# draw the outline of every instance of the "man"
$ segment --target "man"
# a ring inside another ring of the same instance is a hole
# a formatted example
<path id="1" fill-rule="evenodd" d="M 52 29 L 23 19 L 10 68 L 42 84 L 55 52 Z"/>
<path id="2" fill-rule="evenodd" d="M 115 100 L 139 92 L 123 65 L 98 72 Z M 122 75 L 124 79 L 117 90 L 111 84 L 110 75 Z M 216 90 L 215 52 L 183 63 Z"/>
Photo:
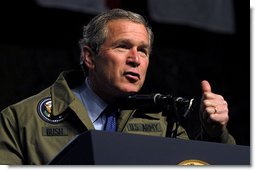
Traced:
<path id="1" fill-rule="evenodd" d="M 142 16 L 131 12 L 119 9 L 115 9 L 94 17 L 84 29 L 83 39 L 80 41 L 81 51 L 81 63 L 84 67 L 83 71 L 73 71 L 63 72 L 52 86 L 46 89 L 38 94 L 18 103 L 8 107 L 1 112 L 0 121 L 0 164 L 46 164 L 56 156 L 65 145 L 69 142 L 77 135 L 85 131 L 92 130 L 105 130 L 108 115 L 103 112 L 107 106 L 113 104 L 117 97 L 121 94 L 131 92 L 139 92 L 144 83 L 153 41 L 153 33 L 144 20 Z M 235 144 L 233 137 L 229 134 L 226 128 L 228 120 L 228 110 L 227 103 L 221 95 L 215 94 L 211 91 L 210 84 L 206 81 L 202 81 L 202 87 L 203 95 L 201 103 L 200 111 L 203 130 L 200 137 L 208 137 L 224 143 Z M 166 116 L 161 113 L 149 113 L 138 110 L 120 110 L 117 114 L 117 127 L 116 131 L 120 132 L 138 134 L 157 136 L 166 136 L 168 124 L 167 125 Z M 188 139 L 188 136 L 182 126 L 173 126 L 177 132 L 176 138 Z M 144 130 L 145 125 L 156 125 L 150 130 Z M 88 76 L 83 76 L 85 72 Z"/>

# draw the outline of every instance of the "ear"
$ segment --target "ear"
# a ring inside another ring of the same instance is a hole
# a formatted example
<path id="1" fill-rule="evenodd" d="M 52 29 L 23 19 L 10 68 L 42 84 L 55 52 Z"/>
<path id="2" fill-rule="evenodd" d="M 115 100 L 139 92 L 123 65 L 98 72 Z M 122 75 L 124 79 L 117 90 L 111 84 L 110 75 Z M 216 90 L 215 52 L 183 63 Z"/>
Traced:
<path id="1" fill-rule="evenodd" d="M 88 69 L 93 69 L 95 65 L 94 62 L 94 53 L 90 47 L 88 46 L 84 46 L 83 49 L 82 56 L 84 64 L 86 65 Z"/>

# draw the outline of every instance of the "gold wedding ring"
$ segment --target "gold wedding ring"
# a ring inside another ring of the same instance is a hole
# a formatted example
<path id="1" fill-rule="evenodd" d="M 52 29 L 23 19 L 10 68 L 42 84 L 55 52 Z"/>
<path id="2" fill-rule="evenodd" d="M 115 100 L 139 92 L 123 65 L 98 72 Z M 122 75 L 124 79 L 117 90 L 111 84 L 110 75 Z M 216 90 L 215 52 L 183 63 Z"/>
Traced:
<path id="1" fill-rule="evenodd" d="M 217 109 L 215 105 L 214 108 L 214 114 L 217 113 Z"/>

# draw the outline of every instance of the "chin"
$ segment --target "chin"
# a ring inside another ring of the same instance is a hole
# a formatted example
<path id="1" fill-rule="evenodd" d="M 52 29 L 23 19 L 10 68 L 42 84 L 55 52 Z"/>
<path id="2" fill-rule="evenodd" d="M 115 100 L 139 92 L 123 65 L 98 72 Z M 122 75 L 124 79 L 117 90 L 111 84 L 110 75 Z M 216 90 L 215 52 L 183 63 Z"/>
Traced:
<path id="1" fill-rule="evenodd" d="M 141 88 L 141 86 L 137 84 L 134 84 L 130 83 L 132 84 L 128 83 L 124 83 L 126 84 L 121 84 L 118 89 L 120 89 L 118 90 L 122 93 L 133 93 L 134 91 L 134 93 L 139 91 Z"/>
<path id="2" fill-rule="evenodd" d="M 122 89 L 121 92 L 128 93 L 134 93 L 139 91 L 141 89 L 139 88 L 125 88 L 127 89 Z"/>

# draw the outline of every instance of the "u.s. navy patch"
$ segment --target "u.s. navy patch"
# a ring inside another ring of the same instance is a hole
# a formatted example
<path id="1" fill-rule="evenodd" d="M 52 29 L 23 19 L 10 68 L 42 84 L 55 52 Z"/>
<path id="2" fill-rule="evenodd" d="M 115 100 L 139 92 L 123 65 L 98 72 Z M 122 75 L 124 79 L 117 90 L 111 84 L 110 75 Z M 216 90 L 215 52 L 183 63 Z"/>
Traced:
<path id="1" fill-rule="evenodd" d="M 159 123 L 144 123 L 146 124 L 140 123 L 128 123 L 127 126 L 127 130 L 130 131 L 136 131 L 151 132 L 161 132 L 162 130 L 162 129 Z"/>
<path id="2" fill-rule="evenodd" d="M 45 121 L 49 123 L 50 123 L 54 124 L 59 123 L 63 121 L 67 115 L 66 113 L 55 116 L 52 113 L 52 101 L 51 97 L 48 97 L 43 99 L 38 103 L 37 107 L 37 111 L 40 117 Z"/>

